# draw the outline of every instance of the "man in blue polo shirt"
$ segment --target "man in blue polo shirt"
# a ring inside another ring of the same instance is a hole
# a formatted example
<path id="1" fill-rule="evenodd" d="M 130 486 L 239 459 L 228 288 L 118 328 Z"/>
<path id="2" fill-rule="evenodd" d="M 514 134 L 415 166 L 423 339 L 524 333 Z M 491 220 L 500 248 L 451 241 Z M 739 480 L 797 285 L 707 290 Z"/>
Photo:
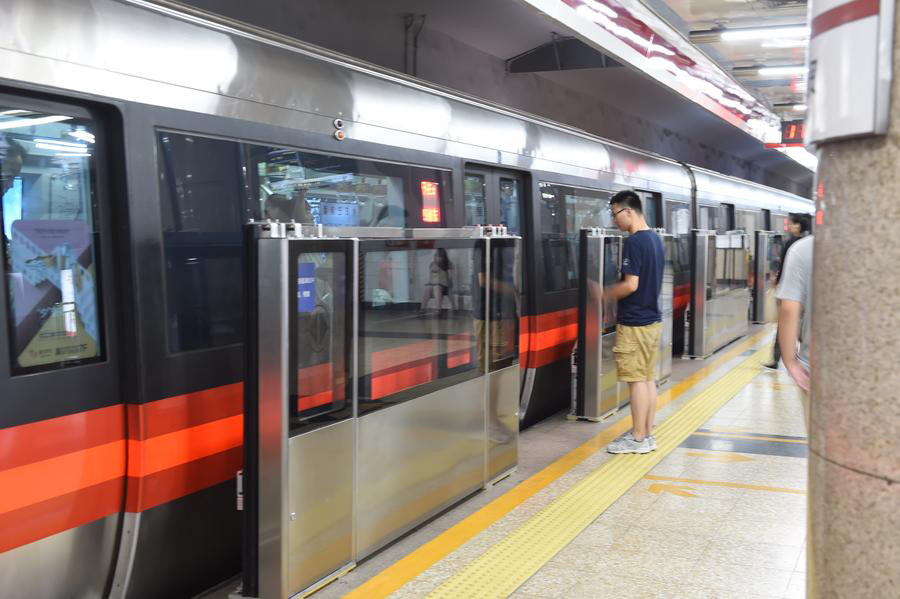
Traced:
<path id="1" fill-rule="evenodd" d="M 657 402 L 656 383 L 655 379 L 662 322 L 658 301 L 661 288 L 664 265 L 664 250 L 661 238 L 648 227 L 642 211 L 641 200 L 634 191 L 627 190 L 618 193 L 610 199 L 610 209 L 614 222 L 619 229 L 631 234 L 625 239 L 622 262 L 623 280 L 602 291 L 604 298 L 618 299 L 618 321 L 615 352 L 618 380 L 629 384 L 633 430 L 612 442 L 607 449 L 610 453 L 647 453 L 656 449 L 656 441 L 652 434 Z"/>

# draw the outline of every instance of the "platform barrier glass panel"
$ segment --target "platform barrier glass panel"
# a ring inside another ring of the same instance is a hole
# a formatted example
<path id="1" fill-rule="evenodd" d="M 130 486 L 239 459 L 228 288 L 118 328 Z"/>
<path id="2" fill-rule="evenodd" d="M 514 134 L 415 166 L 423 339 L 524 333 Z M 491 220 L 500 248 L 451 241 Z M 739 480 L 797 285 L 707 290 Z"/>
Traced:
<path id="1" fill-rule="evenodd" d="M 778 272 L 781 268 L 781 255 L 783 247 L 783 236 L 780 232 L 764 231 L 755 231 L 755 254 L 752 284 L 753 303 L 752 310 L 754 323 L 774 322 L 777 318 L 777 305 L 775 299 L 775 290 Z"/>
<path id="2" fill-rule="evenodd" d="M 245 389 L 245 529 L 243 597 L 276 598 L 309 593 L 436 513 L 516 467 L 518 436 L 518 333 L 520 288 L 519 238 L 507 236 L 505 227 L 465 229 L 347 229 L 354 238 L 323 237 L 335 233 L 313 226 L 267 222 L 247 225 L 248 332 Z"/>
<path id="3" fill-rule="evenodd" d="M 456 500 L 485 484 L 485 430 L 487 381 L 482 353 L 483 316 L 479 312 L 487 300 L 485 287 L 479 284 L 485 270 L 486 239 L 392 239 L 360 241 L 359 451 L 358 456 L 358 556 L 368 555 Z"/>
<path id="4" fill-rule="evenodd" d="M 622 237 L 620 233 L 597 229 L 584 229 L 580 232 L 579 255 L 579 324 L 577 346 L 576 392 L 572 413 L 575 417 L 590 420 L 599 420 L 613 412 L 628 399 L 627 385 L 620 385 L 617 380 L 613 349 L 616 337 L 616 300 L 601 300 L 602 290 L 620 280 Z"/>
<path id="5" fill-rule="evenodd" d="M 675 236 L 661 231 L 657 231 L 663 242 L 665 260 L 659 300 L 659 306 L 662 318 L 662 329 L 660 337 L 660 346 L 657 370 L 657 381 L 661 383 L 669 379 L 672 371 L 673 336 L 674 268 L 674 260 L 677 249 Z"/>
<path id="6" fill-rule="evenodd" d="M 518 238 L 491 238 L 486 242 L 490 257 L 486 274 L 479 273 L 478 280 L 483 289 L 489 280 L 488 309 L 480 328 L 476 319 L 476 328 L 479 347 L 488 347 L 487 357 L 487 431 L 486 478 L 490 481 L 503 476 L 516 466 L 518 453 L 519 397 L 519 335 L 521 288 L 520 242 Z M 483 327 L 486 319 L 487 330 Z"/>
<path id="7" fill-rule="evenodd" d="M 691 240 L 692 262 L 695 266 L 691 286 L 690 336 L 688 355 L 694 357 L 706 357 L 730 342 L 747 333 L 749 325 L 750 294 L 748 286 L 748 270 L 749 258 L 747 236 L 741 232 L 717 233 L 713 231 L 693 230 Z"/>

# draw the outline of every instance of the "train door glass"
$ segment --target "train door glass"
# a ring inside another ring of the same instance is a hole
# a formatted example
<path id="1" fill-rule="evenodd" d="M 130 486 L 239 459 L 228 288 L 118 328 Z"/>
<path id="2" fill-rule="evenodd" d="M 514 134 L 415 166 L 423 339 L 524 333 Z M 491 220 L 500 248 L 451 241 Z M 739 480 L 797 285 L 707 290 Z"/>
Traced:
<path id="1" fill-rule="evenodd" d="M 17 106 L 0 106 L 0 124 L 4 154 L 2 160 L 2 214 L 8 312 L 10 359 L 13 373 L 22 374 L 99 361 L 103 355 L 102 324 L 97 282 L 98 276 L 94 203 L 95 185 L 93 167 L 94 126 L 90 120 L 21 109 Z"/>
<path id="2" fill-rule="evenodd" d="M 552 183 L 541 182 L 541 219 L 542 227 L 541 236 L 543 255 L 544 286 L 546 291 L 558 291 L 576 288 L 578 280 L 577 263 L 579 235 L 580 228 L 591 227 L 613 228 L 614 224 L 608 206 L 611 193 L 605 191 L 571 187 Z"/>
<path id="3" fill-rule="evenodd" d="M 2 528 L 2 548 L 11 558 L 18 548 L 29 545 L 3 574 L 4 587 L 20 589 L 27 596 L 102 596 L 112 563 L 125 475 L 125 419 L 121 410 L 120 357 L 129 353 L 117 344 L 114 251 L 106 169 L 106 129 L 93 112 L 78 106 L 0 93 L 0 306 L 0 431 L 5 437 L 0 443 L 0 477 L 4 496 L 16 503 L 7 514 L 22 521 Z M 74 555 L 91 556 L 63 574 L 37 581 L 33 578 L 49 572 Z M 103 452 L 87 456 L 101 437 Z M 41 464 L 65 459 L 50 470 Z M 34 467 L 45 473 L 34 479 Z M 106 479 L 96 477 L 101 469 Z"/>
<path id="4" fill-rule="evenodd" d="M 465 226 L 482 225 L 487 224 L 485 207 L 486 199 L 486 189 L 485 176 L 482 174 L 467 174 L 464 179 Z"/>
<path id="5" fill-rule="evenodd" d="M 666 201 L 666 231 L 677 236 L 684 235 L 688 235 L 691 227 L 690 218 L 690 205 L 683 203 Z"/>
<path id="6" fill-rule="evenodd" d="M 709 206 L 701 206 L 699 214 L 700 220 L 698 228 L 702 230 L 719 230 L 719 220 L 716 208 Z"/>
<path id="7" fill-rule="evenodd" d="M 642 201 L 642 205 L 646 222 L 652 228 L 663 228 L 661 201 L 661 194 L 651 192 L 637 191 Z"/>
<path id="8" fill-rule="evenodd" d="M 718 225 L 716 228 L 717 231 L 723 233 L 728 231 L 735 230 L 736 226 L 735 219 L 735 209 L 733 204 L 722 203 L 719 207 L 719 212 Z"/>
<path id="9" fill-rule="evenodd" d="M 524 186 L 522 177 L 514 173 L 492 169 L 469 167 L 464 178 L 465 225 L 492 224 L 504 224 L 512 235 L 520 235 L 522 231 L 523 197 Z"/>

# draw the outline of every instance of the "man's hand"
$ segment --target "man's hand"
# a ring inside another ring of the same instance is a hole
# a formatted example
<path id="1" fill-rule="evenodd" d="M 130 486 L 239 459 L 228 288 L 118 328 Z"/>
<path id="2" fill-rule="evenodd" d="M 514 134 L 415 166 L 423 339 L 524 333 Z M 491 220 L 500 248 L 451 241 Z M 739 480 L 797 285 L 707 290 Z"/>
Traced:
<path id="1" fill-rule="evenodd" d="M 810 381 L 809 374 L 804 366 L 797 360 L 791 360 L 790 363 L 786 362 L 785 365 L 790 375 L 795 382 L 804 392 L 808 392 L 810 388 Z"/>
<path id="2" fill-rule="evenodd" d="M 639 277 L 636 275 L 626 274 L 623 280 L 602 290 L 602 300 L 618 300 L 628 296 L 636 291 L 639 285 Z"/>

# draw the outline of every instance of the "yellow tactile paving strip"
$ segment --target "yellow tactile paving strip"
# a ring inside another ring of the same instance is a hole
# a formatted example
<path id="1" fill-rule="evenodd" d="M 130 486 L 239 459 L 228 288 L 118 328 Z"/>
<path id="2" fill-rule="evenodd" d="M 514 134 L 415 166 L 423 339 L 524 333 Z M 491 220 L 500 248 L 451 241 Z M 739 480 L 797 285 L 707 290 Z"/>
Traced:
<path id="1" fill-rule="evenodd" d="M 615 456 L 512 533 L 439 587 L 428 596 L 433 598 L 484 597 L 507 597 L 571 541 L 617 499 L 644 476 L 670 452 L 680 445 L 683 440 L 715 414 L 717 410 L 754 379 L 759 371 L 759 366 L 768 356 L 768 347 L 757 351 L 670 417 L 657 429 L 658 451 L 652 454 Z"/>
<path id="2" fill-rule="evenodd" d="M 603 450 L 610 441 L 630 428 L 632 419 L 627 417 L 620 420 L 497 498 L 345 595 L 342 599 L 377 599 L 386 597 L 501 519 L 514 509 L 561 477 L 598 451 Z M 658 409 L 677 399 L 701 383 L 718 369 L 748 349 L 754 347 L 773 331 L 770 327 L 739 343 L 692 375 L 661 394 L 658 400 Z"/>

